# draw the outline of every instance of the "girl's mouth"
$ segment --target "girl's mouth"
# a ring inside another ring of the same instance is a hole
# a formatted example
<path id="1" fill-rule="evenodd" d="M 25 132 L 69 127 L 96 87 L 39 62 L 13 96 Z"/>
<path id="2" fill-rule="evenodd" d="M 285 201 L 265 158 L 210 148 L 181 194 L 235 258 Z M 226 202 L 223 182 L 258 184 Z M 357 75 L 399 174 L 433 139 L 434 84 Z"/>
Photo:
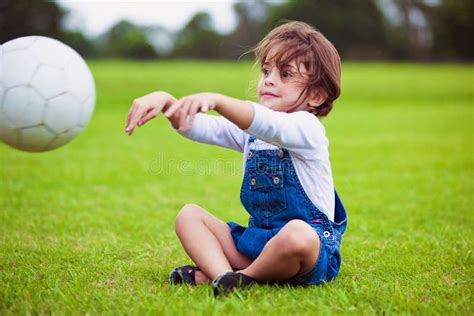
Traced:
<path id="1" fill-rule="evenodd" d="M 263 93 L 261 96 L 263 97 L 274 98 L 279 96 L 269 93 Z"/>

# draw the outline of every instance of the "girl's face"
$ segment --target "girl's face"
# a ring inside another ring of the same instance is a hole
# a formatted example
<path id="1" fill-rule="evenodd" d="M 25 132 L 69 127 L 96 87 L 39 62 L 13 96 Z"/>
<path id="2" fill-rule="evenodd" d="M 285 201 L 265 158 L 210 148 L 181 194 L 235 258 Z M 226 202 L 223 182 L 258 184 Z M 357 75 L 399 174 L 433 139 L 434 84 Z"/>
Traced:
<path id="1" fill-rule="evenodd" d="M 288 64 L 284 65 L 280 71 L 272 59 L 275 51 L 279 47 L 275 47 L 270 50 L 266 59 L 261 67 L 261 75 L 258 86 L 259 103 L 273 110 L 284 112 L 291 112 L 308 109 L 307 101 L 302 96 L 297 105 L 298 98 L 305 87 L 308 79 L 306 67 L 301 62 L 298 66 L 294 60 Z"/>

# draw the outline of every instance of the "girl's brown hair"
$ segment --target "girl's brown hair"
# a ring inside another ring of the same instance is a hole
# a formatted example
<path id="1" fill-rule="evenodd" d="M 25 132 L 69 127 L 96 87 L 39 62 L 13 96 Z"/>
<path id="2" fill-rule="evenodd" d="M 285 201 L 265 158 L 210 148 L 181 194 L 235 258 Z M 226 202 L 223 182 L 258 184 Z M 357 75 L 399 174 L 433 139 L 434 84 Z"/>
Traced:
<path id="1" fill-rule="evenodd" d="M 276 65 L 281 71 L 283 66 L 295 60 L 297 65 L 303 63 L 308 72 L 308 81 L 298 99 L 298 102 L 303 95 L 305 99 L 309 92 L 321 91 L 327 95 L 325 102 L 317 107 L 313 107 L 312 113 L 319 117 L 326 116 L 331 110 L 333 106 L 333 102 L 339 97 L 340 93 L 341 62 L 339 54 L 333 44 L 322 34 L 313 27 L 303 22 L 290 21 L 275 28 L 262 39 L 252 51 L 255 53 L 257 63 L 263 65 L 271 48 L 279 45 L 279 51 L 272 57 Z"/>

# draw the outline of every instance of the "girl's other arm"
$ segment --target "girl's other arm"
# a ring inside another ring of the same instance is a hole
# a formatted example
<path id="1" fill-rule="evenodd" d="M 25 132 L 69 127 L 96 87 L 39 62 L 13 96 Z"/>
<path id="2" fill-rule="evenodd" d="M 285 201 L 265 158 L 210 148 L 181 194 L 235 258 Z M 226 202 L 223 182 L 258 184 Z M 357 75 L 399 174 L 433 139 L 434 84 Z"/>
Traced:
<path id="1" fill-rule="evenodd" d="M 233 123 L 246 132 L 269 143 L 275 143 L 294 151 L 304 154 L 307 152 L 308 156 L 314 155 L 313 149 L 320 146 L 321 142 L 326 143 L 327 141 L 324 129 L 317 118 L 305 111 L 290 113 L 275 111 L 252 102 L 239 100 L 223 95 L 219 95 L 214 109 Z M 185 110 L 182 115 L 185 115 Z"/>
<path id="2" fill-rule="evenodd" d="M 268 143 L 275 143 L 306 156 L 314 156 L 314 150 L 320 147 L 321 143 L 326 144 L 327 140 L 324 128 L 317 118 L 308 112 L 302 111 L 292 113 L 278 112 L 252 102 L 239 100 L 234 98 L 215 93 L 200 93 L 181 98 L 170 107 L 165 113 L 166 116 L 174 115 L 178 110 L 181 110 L 180 127 L 191 126 L 197 111 L 198 112 L 214 109 L 242 130 L 263 140 Z"/>
<path id="3" fill-rule="evenodd" d="M 243 130 L 245 130 L 250 127 L 254 117 L 254 110 L 252 105 L 248 102 L 237 99 L 223 95 L 218 95 L 218 100 L 216 104 L 215 111 L 216 111 L 225 117 L 236 125 Z"/>
<path id="4" fill-rule="evenodd" d="M 243 130 L 247 129 L 252 124 L 254 112 L 253 106 L 248 102 L 237 99 L 216 93 L 200 93 L 181 98 L 181 99 L 173 104 L 168 110 L 164 112 L 165 116 L 169 117 L 175 114 L 178 110 L 182 110 L 184 115 L 181 116 L 180 124 L 180 128 L 191 127 L 194 119 L 197 112 L 206 112 L 209 110 L 214 110 L 219 113 L 233 123 L 238 127 Z"/>

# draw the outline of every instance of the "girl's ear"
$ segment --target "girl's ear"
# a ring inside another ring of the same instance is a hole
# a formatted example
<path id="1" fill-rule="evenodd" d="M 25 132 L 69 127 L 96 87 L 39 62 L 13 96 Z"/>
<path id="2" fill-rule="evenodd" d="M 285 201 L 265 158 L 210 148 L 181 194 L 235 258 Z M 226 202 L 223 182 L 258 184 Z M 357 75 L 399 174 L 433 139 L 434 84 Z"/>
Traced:
<path id="1" fill-rule="evenodd" d="M 312 90 L 309 96 L 308 102 L 309 106 L 313 107 L 317 107 L 321 105 L 325 102 L 327 98 L 327 94 L 324 90 L 320 89 L 316 89 L 318 90 Z"/>

